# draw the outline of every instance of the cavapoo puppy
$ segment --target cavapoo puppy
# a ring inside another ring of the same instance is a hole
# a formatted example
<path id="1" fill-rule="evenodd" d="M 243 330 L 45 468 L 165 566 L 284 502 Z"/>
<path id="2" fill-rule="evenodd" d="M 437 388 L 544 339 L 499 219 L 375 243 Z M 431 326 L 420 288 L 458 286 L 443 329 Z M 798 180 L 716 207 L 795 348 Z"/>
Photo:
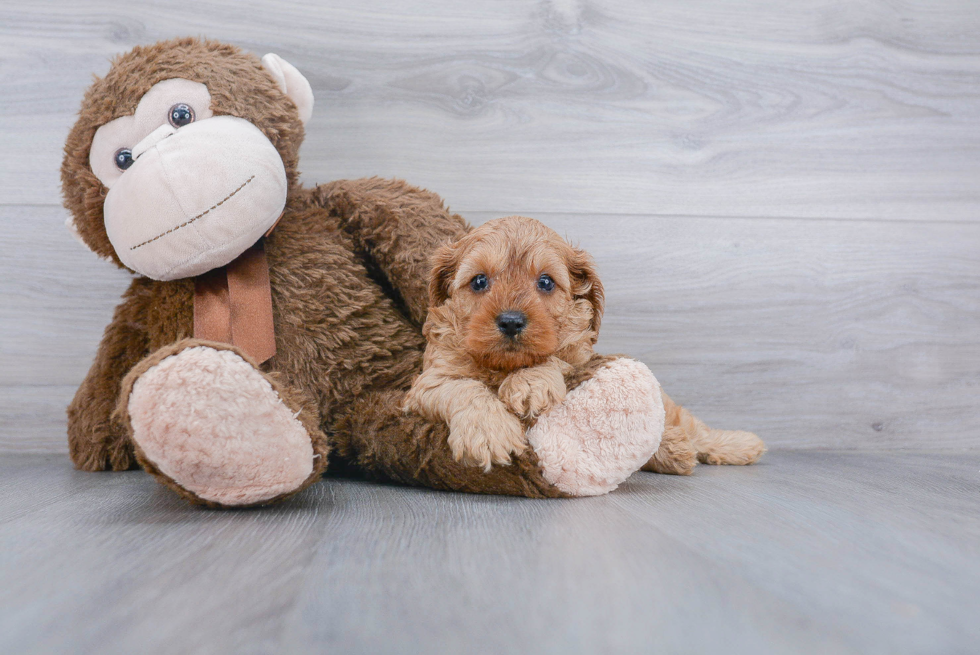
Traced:
<path id="1" fill-rule="evenodd" d="M 450 428 L 450 445 L 457 460 L 489 469 L 492 464 L 504 464 L 526 447 L 524 421 L 530 421 L 564 399 L 566 391 L 565 375 L 588 362 L 592 356 L 603 308 L 603 290 L 588 253 L 571 247 L 554 231 L 532 218 L 508 217 L 490 221 L 436 253 L 430 281 L 430 311 L 423 331 L 428 341 L 423 367 L 407 398 L 406 407 L 432 419 L 446 421 Z"/>
<path id="2" fill-rule="evenodd" d="M 566 385 L 592 359 L 603 309 L 603 289 L 590 254 L 569 245 L 553 230 L 532 218 L 513 216 L 490 221 L 436 252 L 429 288 L 430 308 L 423 331 L 428 342 L 421 372 L 406 398 L 406 410 L 449 423 L 449 444 L 457 460 L 489 470 L 493 464 L 505 464 L 526 448 L 525 429 L 540 415 L 565 399 Z M 689 474 L 699 458 L 704 462 L 741 464 L 754 462 L 765 450 L 760 439 L 751 433 L 714 431 L 663 395 L 667 420 L 660 448 L 644 469 L 664 473 Z"/>

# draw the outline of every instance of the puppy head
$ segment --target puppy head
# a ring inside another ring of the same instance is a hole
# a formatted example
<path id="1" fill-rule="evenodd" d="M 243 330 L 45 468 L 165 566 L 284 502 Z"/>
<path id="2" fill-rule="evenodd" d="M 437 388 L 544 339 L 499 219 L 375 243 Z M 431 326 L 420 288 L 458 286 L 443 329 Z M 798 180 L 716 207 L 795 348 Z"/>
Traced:
<path id="1" fill-rule="evenodd" d="M 445 246 L 436 253 L 429 288 L 431 308 L 445 305 L 458 329 L 459 345 L 483 368 L 507 371 L 540 363 L 554 354 L 567 360 L 579 351 L 590 350 L 596 340 L 603 308 L 603 290 L 590 254 L 569 245 L 553 230 L 533 219 L 514 216 L 489 221 L 455 243 Z"/>

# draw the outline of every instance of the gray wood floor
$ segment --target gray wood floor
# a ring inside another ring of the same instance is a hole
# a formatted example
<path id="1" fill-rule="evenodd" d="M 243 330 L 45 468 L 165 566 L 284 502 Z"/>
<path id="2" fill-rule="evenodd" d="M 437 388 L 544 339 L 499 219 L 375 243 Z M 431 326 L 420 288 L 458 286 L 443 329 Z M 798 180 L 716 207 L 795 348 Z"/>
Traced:
<path id="1" fill-rule="evenodd" d="M 289 503 L 267 510 L 222 512 L 190 508 L 143 473 L 89 474 L 74 471 L 60 455 L 15 455 L 0 461 L 0 652 L 201 653 L 371 652 L 602 653 L 662 652 L 797 653 L 975 653 L 980 639 L 980 455 L 849 453 L 775 451 L 749 469 L 702 467 L 689 479 L 637 473 L 619 490 L 601 498 L 548 501 L 461 495 L 347 480 L 324 480 Z"/>
<path id="2" fill-rule="evenodd" d="M 81 652 L 690 652 L 967 653 L 980 643 L 980 231 L 980 11 L 972 0 L 813 0 L 808 2 L 647 0 L 373 0 L 334 2 L 36 0 L 0 3 L 0 450 L 0 652 Z M 216 513 L 188 508 L 140 472 L 104 475 L 75 473 L 66 459 L 64 408 L 83 376 L 128 277 L 79 247 L 64 228 L 58 177 L 62 145 L 90 76 L 106 72 L 111 55 L 158 39 L 197 34 L 227 40 L 259 54 L 276 51 L 308 76 L 318 99 L 301 157 L 306 184 L 367 175 L 397 176 L 433 189 L 474 223 L 514 212 L 539 217 L 595 254 L 609 298 L 599 349 L 633 354 L 649 364 L 671 394 L 713 424 L 757 430 L 774 450 L 750 469 L 702 468 L 686 479 L 639 474 L 607 498 L 554 502 L 452 495 L 345 480 L 325 480 L 289 504 L 264 511 Z"/>

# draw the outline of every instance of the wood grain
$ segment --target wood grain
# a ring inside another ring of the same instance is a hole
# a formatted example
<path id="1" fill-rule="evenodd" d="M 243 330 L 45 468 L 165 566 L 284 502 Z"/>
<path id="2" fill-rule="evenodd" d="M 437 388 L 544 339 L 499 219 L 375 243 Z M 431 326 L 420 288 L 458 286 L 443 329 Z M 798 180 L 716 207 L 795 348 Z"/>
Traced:
<path id="1" fill-rule="evenodd" d="M 296 2 L 209 0 L 194 3 L 42 0 L 0 5 L 0 461 L 0 653 L 27 652 L 620 652 L 967 653 L 980 641 L 975 612 L 980 579 L 980 415 L 975 408 L 980 371 L 980 12 L 966 0 L 816 0 L 806 3 L 610 0 Z M 256 53 L 277 52 L 308 75 L 318 99 L 301 158 L 306 183 L 370 175 L 401 177 L 437 192 L 475 224 L 511 212 L 537 216 L 595 254 L 609 299 L 599 349 L 632 354 L 650 365 L 669 392 L 713 425 L 757 430 L 774 449 L 748 469 L 700 467 L 690 479 L 639 473 L 610 496 L 561 502 L 467 496 L 327 478 L 286 504 L 257 511 L 218 512 L 193 509 L 141 472 L 90 474 L 73 471 L 66 455 L 64 408 L 87 369 L 128 276 L 81 248 L 64 229 L 58 175 L 63 142 L 91 75 L 105 73 L 110 56 L 158 39 L 197 34 L 232 42 Z"/>
<path id="2" fill-rule="evenodd" d="M 205 2 L 175 14 L 170 3 L 46 2 L 0 7 L 2 50 L 0 114 L 0 209 L 6 237 L 0 245 L 0 383 L 5 391 L 0 450 L 64 451 L 61 406 L 83 375 L 127 277 L 74 245 L 61 226 L 57 176 L 61 144 L 91 73 L 105 71 L 108 57 L 133 45 L 179 34 L 207 32 L 257 52 L 274 49 L 308 73 L 319 99 L 302 157 L 308 182 L 369 174 L 398 175 L 435 190 L 474 221 L 513 212 L 538 216 L 579 240 L 599 257 L 610 298 L 601 346 L 643 358 L 677 397 L 711 422 L 757 430 L 775 445 L 859 448 L 980 448 L 974 399 L 979 370 L 977 228 L 980 151 L 980 18 L 967 3 L 817 3 L 772 9 L 759 1 L 730 8 L 720 3 L 569 2 L 468 4 L 436 2 L 411 7 L 369 0 L 353 8 L 310 3 Z"/>
<path id="3" fill-rule="evenodd" d="M 558 653 L 604 652 L 971 653 L 980 636 L 974 610 L 980 579 L 979 456 L 773 452 L 751 468 L 701 467 L 689 478 L 637 473 L 619 490 L 601 498 L 544 501 L 451 494 L 347 480 L 324 480 L 285 505 L 254 511 L 210 511 L 189 507 L 142 472 L 98 474 L 73 471 L 64 458 L 19 455 L 0 460 L 0 652 L 40 652 L 392 652 Z"/>
<path id="4" fill-rule="evenodd" d="M 980 163 L 980 12 L 963 0 L 840 3 L 832 0 L 776 5 L 763 0 L 738 3 L 628 0 L 462 3 L 445 0 L 410 3 L 370 0 L 352 5 L 306 2 L 208 1 L 174 8 L 173 2 L 43 1 L 0 6 L 2 53 L 0 115 L 0 197 L 5 203 L 56 203 L 61 145 L 92 73 L 105 73 L 109 56 L 161 38 L 200 33 L 236 43 L 257 53 L 277 51 L 309 76 L 318 100 L 301 160 L 308 182 L 371 175 L 404 177 L 445 194 L 457 210 L 536 213 L 545 211 L 717 216 L 843 218 L 977 221 Z"/>
<path id="5" fill-rule="evenodd" d="M 971 224 L 870 221 L 829 221 L 598 215 L 540 214 L 541 218 L 596 256 L 608 301 L 598 349 L 631 354 L 649 365 L 671 395 L 713 425 L 755 430 L 774 446 L 806 448 L 964 450 L 980 448 L 980 418 L 975 409 L 980 373 L 980 259 L 980 226 Z M 0 379 L 7 395 L 1 401 L 0 451 L 64 452 L 64 407 L 89 367 L 103 329 L 129 277 L 79 246 L 61 225 L 64 213 L 59 207 L 7 207 L 0 212 L 16 228 L 0 246 L 0 274 L 8 302 L 0 304 L 0 324 L 4 325 Z M 473 212 L 468 218 L 479 224 L 493 215 Z"/>

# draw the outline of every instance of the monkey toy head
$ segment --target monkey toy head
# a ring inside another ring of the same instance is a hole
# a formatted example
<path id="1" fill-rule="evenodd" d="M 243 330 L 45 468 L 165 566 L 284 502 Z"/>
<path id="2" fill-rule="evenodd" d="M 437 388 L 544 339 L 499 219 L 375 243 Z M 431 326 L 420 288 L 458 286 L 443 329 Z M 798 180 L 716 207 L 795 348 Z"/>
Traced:
<path id="1" fill-rule="evenodd" d="M 121 266 L 158 281 L 196 276 L 231 262 L 271 229 L 282 214 L 290 188 L 296 185 L 298 152 L 313 105 L 312 87 L 293 66 L 271 53 L 261 59 L 231 46 L 213 41 L 185 38 L 139 47 L 115 59 L 109 72 L 87 89 L 77 121 L 67 139 L 61 173 L 65 205 L 71 213 L 67 224 L 91 250 Z"/>

